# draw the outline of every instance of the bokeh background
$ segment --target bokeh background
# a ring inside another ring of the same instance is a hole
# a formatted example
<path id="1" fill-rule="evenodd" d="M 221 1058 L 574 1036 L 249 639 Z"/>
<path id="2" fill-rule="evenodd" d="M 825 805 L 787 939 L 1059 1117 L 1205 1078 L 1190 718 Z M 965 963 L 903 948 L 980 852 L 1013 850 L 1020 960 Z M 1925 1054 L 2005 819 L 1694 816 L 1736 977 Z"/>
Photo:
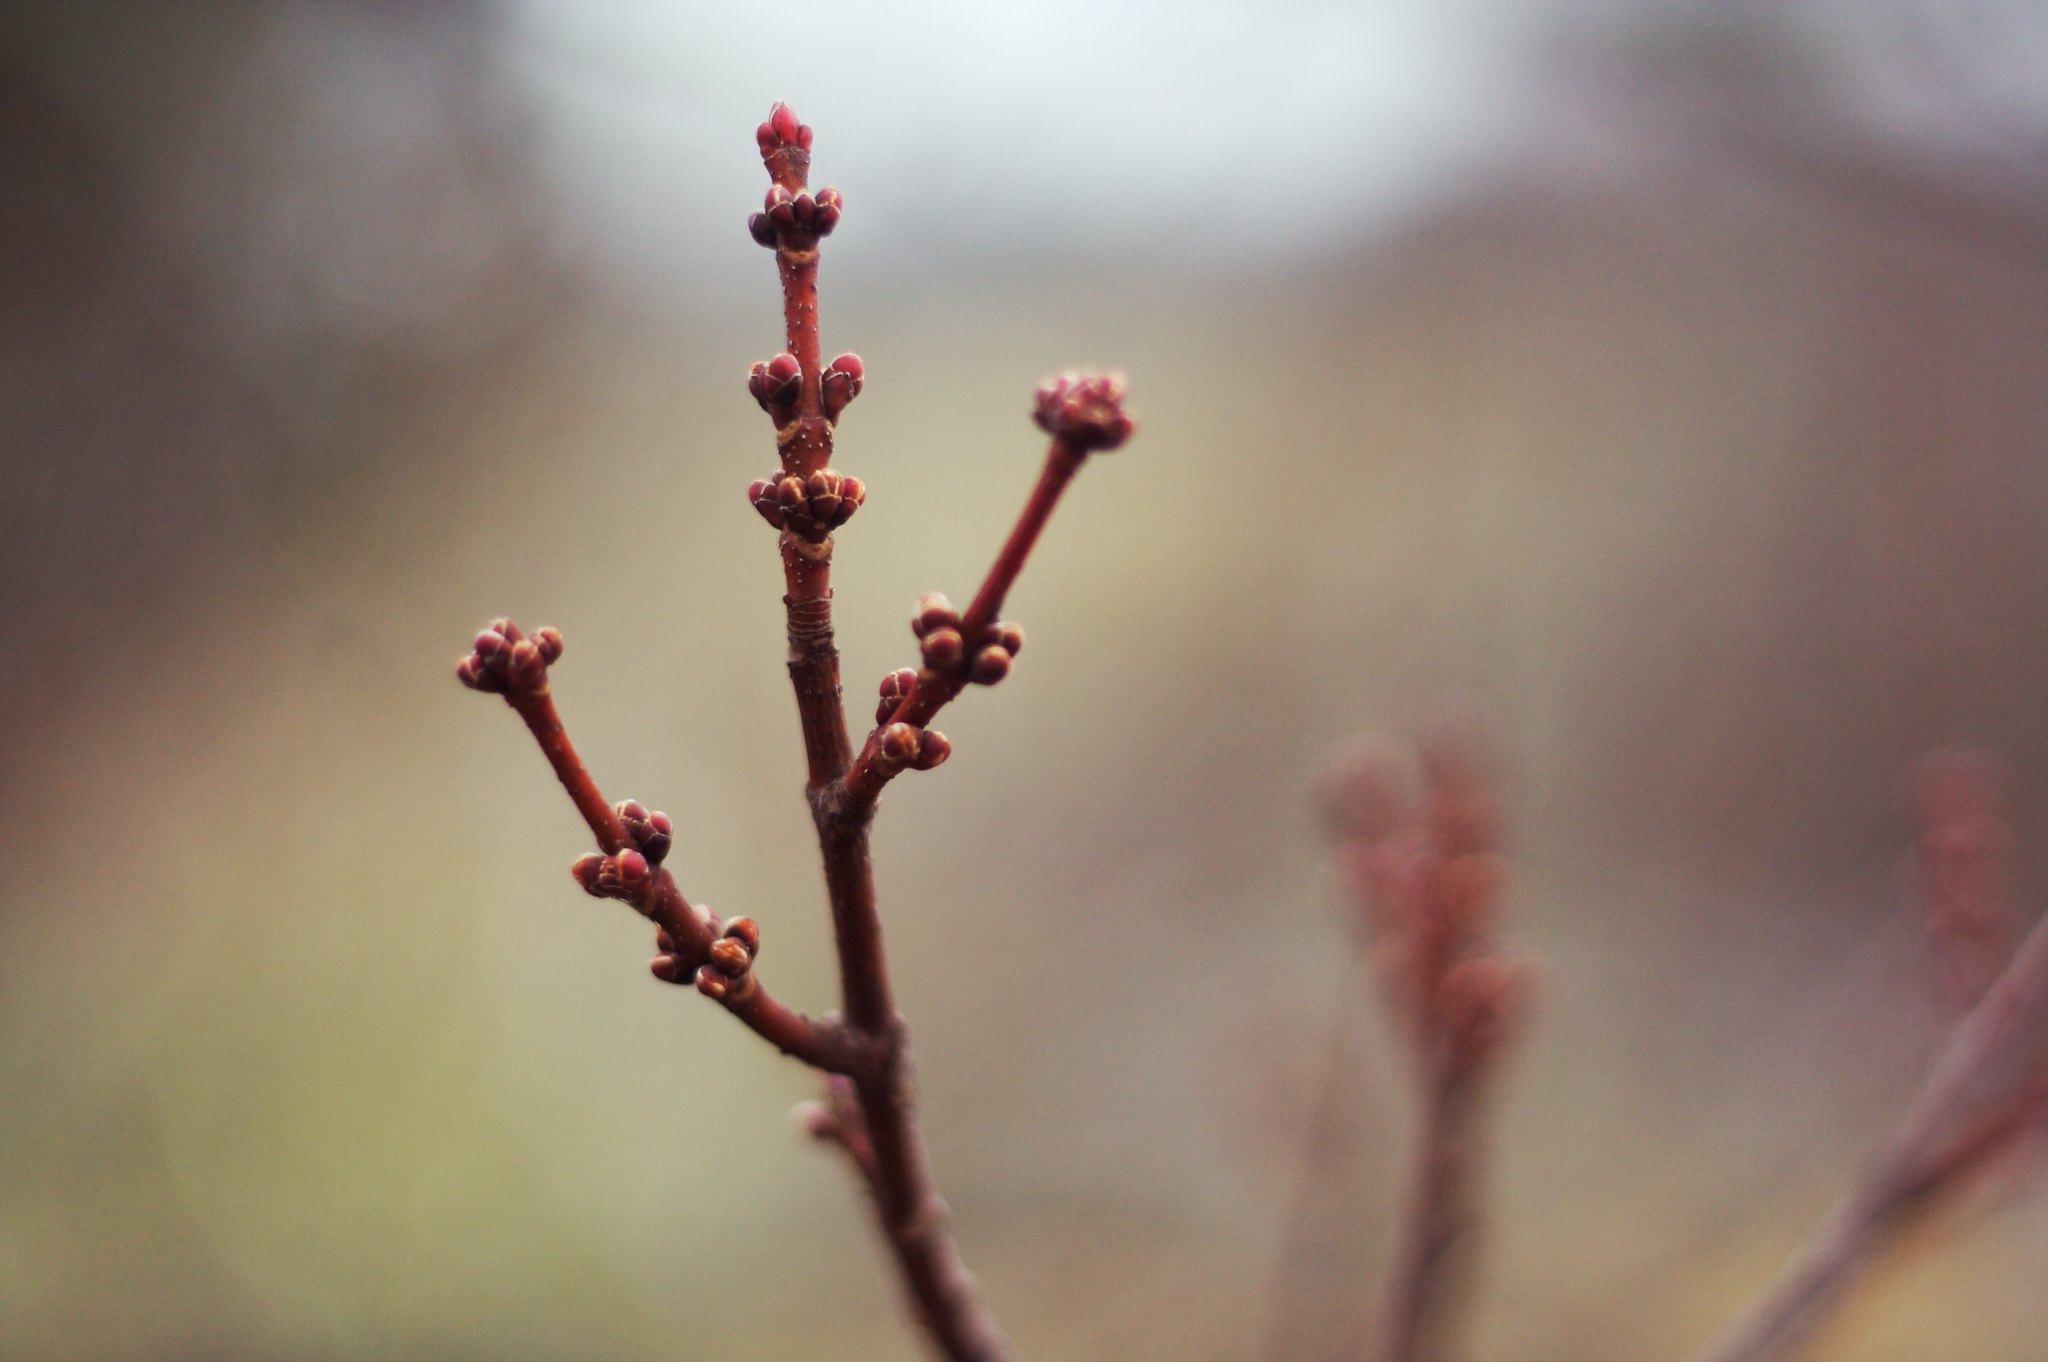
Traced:
<path id="1" fill-rule="evenodd" d="M 1325 865 L 1308 787 L 1322 752 L 1361 727 L 1409 731 L 1448 693 L 1491 711 L 1517 813 L 1515 939 L 1547 962 L 1541 1019 L 1504 1091 L 1476 1356 L 1529 1362 L 1680 1358 L 1767 1279 L 1917 1084 L 1943 1023 L 1899 880 L 1901 767 L 1933 743 L 1983 743 L 2010 759 L 2023 863 L 2048 863 L 2048 15 L 2020 0 L 1611 5 L 1579 0 L 1084 5 L 46 2 L 0 14 L 0 697 L 0 1356 L 9 1359 L 874 1359 L 918 1356 L 844 1170 L 786 1123 L 811 1081 L 694 996 L 649 981 L 644 925 L 569 882 L 580 828 L 512 716 L 454 684 L 450 663 L 491 614 L 566 630 L 558 696 L 605 789 L 673 812 L 686 890 L 765 924 L 767 976 L 800 1005 L 830 1006 L 832 971 L 784 673 L 772 539 L 740 495 L 773 457 L 743 373 L 780 346 L 773 269 L 742 226 L 763 185 L 750 134 L 776 97 L 817 126 L 816 173 L 848 194 L 824 267 L 826 345 L 868 360 L 838 459 L 873 491 L 840 548 L 841 636 L 854 701 L 913 653 L 903 621 L 921 590 L 968 595 L 1036 468 L 1030 387 L 1073 362 L 1124 366 L 1146 424 L 1132 449 L 1088 469 L 1012 601 L 1032 640 L 1013 679 L 948 715 L 953 763 L 891 789 L 877 837 L 889 932 L 921 1066 L 931 1147 L 969 1259 L 1027 1358 L 1319 1358 L 1370 1301 L 1387 1251 L 1407 1101 Z M 2019 1179 L 1944 1219 L 1859 1296 L 1816 1357 L 2035 1360 L 2048 1330 L 2048 1196 Z"/>

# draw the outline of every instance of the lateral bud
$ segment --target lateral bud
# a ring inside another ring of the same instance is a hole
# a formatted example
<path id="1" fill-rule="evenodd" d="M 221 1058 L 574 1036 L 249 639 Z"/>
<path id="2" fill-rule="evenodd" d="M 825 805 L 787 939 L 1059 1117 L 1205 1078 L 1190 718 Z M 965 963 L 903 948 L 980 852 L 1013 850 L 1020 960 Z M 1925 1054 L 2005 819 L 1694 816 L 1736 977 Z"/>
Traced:
<path id="1" fill-rule="evenodd" d="M 912 763 L 915 769 L 930 770 L 944 763 L 951 754 L 952 745 L 943 733 L 927 729 L 922 735 L 918 753 Z"/>
<path id="2" fill-rule="evenodd" d="M 941 673 L 950 672 L 959 667 L 965 654 L 965 642 L 958 628 L 948 626 L 933 629 L 921 638 L 922 655 L 927 666 Z"/>
<path id="3" fill-rule="evenodd" d="M 802 386 L 802 368 L 795 356 L 785 352 L 753 365 L 749 373 L 748 389 L 765 412 L 769 414 L 779 429 L 795 419 Z"/>
<path id="4" fill-rule="evenodd" d="M 921 639 L 934 630 L 942 628 L 958 629 L 962 618 L 947 597 L 940 593 L 933 592 L 921 596 L 912 623 L 912 630 L 915 636 Z"/>
<path id="5" fill-rule="evenodd" d="M 586 892 L 594 897 L 608 897 L 602 885 L 601 875 L 607 859 L 603 854 L 592 852 L 578 857 L 571 865 L 572 875 Z"/>
<path id="6" fill-rule="evenodd" d="M 880 754 L 889 762 L 898 767 L 912 763 L 921 752 L 922 736 L 919 729 L 909 723 L 891 723 L 882 730 L 879 742 Z"/>
<path id="7" fill-rule="evenodd" d="M 673 840 L 673 824 L 668 815 L 660 811 L 650 811 L 637 801 L 628 799 L 615 808 L 622 824 L 648 865 L 658 867 L 670 851 Z"/>
<path id="8" fill-rule="evenodd" d="M 917 683 L 917 671 L 906 668 L 891 673 L 883 678 L 879 690 L 880 697 L 876 717 L 877 725 L 886 724 L 900 705 L 914 693 Z"/>
<path id="9" fill-rule="evenodd" d="M 969 679 L 976 684 L 993 685 L 1005 678 L 1010 672 L 1012 665 L 1012 654 L 1000 644 L 991 644 L 977 652 L 969 669 Z"/>
<path id="10" fill-rule="evenodd" d="M 748 500 L 769 524 L 792 533 L 810 546 L 824 545 L 834 530 L 848 521 L 865 501 L 865 485 L 859 478 L 823 468 L 802 479 L 792 474 L 779 474 L 769 479 L 755 481 L 748 488 Z"/>
<path id="11" fill-rule="evenodd" d="M 826 420 L 835 423 L 848 404 L 861 393 L 864 382 L 864 365 L 858 355 L 849 352 L 836 357 L 827 366 L 821 380 L 821 402 Z"/>

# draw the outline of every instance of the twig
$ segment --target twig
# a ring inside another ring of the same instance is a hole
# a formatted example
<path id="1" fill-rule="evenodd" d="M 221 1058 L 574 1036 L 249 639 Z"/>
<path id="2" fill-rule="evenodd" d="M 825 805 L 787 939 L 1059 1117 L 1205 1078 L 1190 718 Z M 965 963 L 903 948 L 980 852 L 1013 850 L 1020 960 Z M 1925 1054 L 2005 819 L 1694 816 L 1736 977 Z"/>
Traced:
<path id="1" fill-rule="evenodd" d="M 559 631 L 544 627 L 528 639 L 511 620 L 500 618 L 478 635 L 471 653 L 458 663 L 457 676 L 473 689 L 500 694 L 526 725 L 603 852 L 578 859 L 571 872 L 591 895 L 624 900 L 657 926 L 655 976 L 674 983 L 698 979 L 698 986 L 771 1044 L 805 1063 L 832 1072 L 844 1072 L 854 1064 L 854 1040 L 835 1019 L 809 1017 L 774 1000 L 752 975 L 752 962 L 759 949 L 759 929 L 746 917 L 724 924 L 686 899 L 673 877 L 662 865 L 673 836 L 666 815 L 649 812 L 632 799 L 615 806 L 607 802 L 572 744 L 555 705 L 547 674 L 565 648 Z"/>
<path id="2" fill-rule="evenodd" d="M 1898 1233 L 1932 1205 L 1969 1181 L 1969 1175 L 2012 1146 L 2017 1135 L 2039 1122 L 2043 1060 L 2048 1051 L 2048 918 L 2037 923 L 2008 965 L 1957 1027 L 1908 1114 L 1858 1185 L 1827 1216 L 1772 1285 L 1752 1307 L 1695 1355 L 1694 1362 L 1767 1362 L 1788 1356 L 1809 1336 L 1816 1323 Z"/>
<path id="3" fill-rule="evenodd" d="M 657 924 L 655 977 L 694 985 L 771 1043 L 827 1075 L 827 1101 L 803 1113 L 811 1134 L 841 1146 L 873 1196 L 880 1227 L 920 1323 L 949 1362 L 1006 1362 L 1007 1351 L 959 1258 L 919 1135 L 906 1030 L 895 1007 L 876 896 L 868 834 L 881 788 L 902 769 L 939 766 L 951 748 L 927 723 L 967 683 L 992 684 L 1007 674 L 1022 642 L 1022 630 L 995 617 L 1062 492 L 1089 453 L 1118 447 L 1133 431 L 1118 377 L 1066 374 L 1040 387 L 1034 415 L 1053 441 L 1040 482 L 964 619 L 937 597 L 926 597 L 915 624 L 926 666 L 885 679 L 881 712 L 856 764 L 844 708 L 832 613 L 833 533 L 864 504 L 865 486 L 830 467 L 836 422 L 864 385 L 864 365 L 851 353 L 821 364 L 817 285 L 819 243 L 838 223 L 843 203 L 836 189 L 808 190 L 812 131 L 779 103 L 756 131 L 771 187 L 748 227 L 756 242 L 774 250 L 783 294 L 786 351 L 752 367 L 748 388 L 774 423 L 780 467 L 748 488 L 749 501 L 779 533 L 791 681 L 806 755 L 806 791 L 818 837 L 837 950 L 844 1017 L 810 1017 L 776 1002 L 755 977 L 761 930 L 750 918 L 723 922 L 689 903 L 663 863 L 673 839 L 669 819 L 634 802 L 607 804 L 569 740 L 550 695 L 547 670 L 562 655 L 562 636 L 546 628 L 529 639 L 507 619 L 486 628 L 456 670 L 471 688 L 501 694 L 523 718 L 601 848 L 574 863 L 575 878 L 593 895 L 623 900 Z"/>
<path id="4" fill-rule="evenodd" d="M 1478 1186 L 1485 1155 L 1485 1108 L 1500 1056 L 1526 1017 L 1531 965 L 1502 951 L 1493 925 L 1505 871 L 1495 854 L 1500 810 L 1472 737 L 1456 727 L 1443 726 L 1423 746 L 1428 791 L 1420 809 L 1410 803 L 1402 759 L 1383 744 L 1367 739 L 1334 763 L 1326 778 L 1327 806 L 1340 841 L 1339 860 L 1393 1012 L 1407 1039 L 1419 1097 L 1414 1159 L 1390 1275 L 1373 1340 L 1354 1336 L 1341 1350 L 1342 1356 L 1370 1355 L 1382 1362 L 1443 1362 L 1460 1354 L 1456 1334 L 1478 1226 Z"/>

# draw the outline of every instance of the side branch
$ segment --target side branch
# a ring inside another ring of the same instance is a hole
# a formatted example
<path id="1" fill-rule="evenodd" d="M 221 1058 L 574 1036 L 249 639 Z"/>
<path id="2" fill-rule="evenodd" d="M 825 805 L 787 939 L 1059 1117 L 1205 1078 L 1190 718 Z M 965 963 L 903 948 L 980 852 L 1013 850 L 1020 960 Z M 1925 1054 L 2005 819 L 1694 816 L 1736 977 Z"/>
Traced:
<path id="1" fill-rule="evenodd" d="M 657 927 L 656 977 L 669 982 L 691 981 L 779 1050 L 815 1067 L 837 1073 L 849 1072 L 857 1064 L 857 1048 L 837 1020 L 813 1018 L 775 1001 L 750 973 L 759 931 L 744 917 L 724 926 L 687 900 L 673 876 L 659 865 L 670 844 L 669 821 L 629 800 L 616 806 L 606 801 L 567 734 L 548 685 L 547 671 L 564 651 L 559 633 L 544 628 L 527 640 L 510 620 L 499 620 L 478 636 L 473 652 L 458 665 L 458 676 L 471 688 L 500 694 L 525 723 L 603 852 L 581 858 L 571 870 L 588 893 L 627 902 Z"/>
<path id="2" fill-rule="evenodd" d="M 999 625 L 997 617 L 1059 500 L 1090 453 L 1117 449 L 1132 435 L 1136 424 L 1123 408 L 1125 386 L 1121 375 L 1067 373 L 1045 382 L 1035 395 L 1034 419 L 1052 438 L 1038 481 L 966 613 L 957 616 L 941 596 L 927 597 L 913 626 L 920 639 L 925 666 L 914 673 L 906 671 L 884 680 L 878 722 L 835 795 L 835 802 L 861 817 L 871 811 L 885 784 L 909 765 L 925 769 L 943 762 L 951 747 L 941 735 L 926 732 L 932 719 L 970 683 L 992 684 L 1006 676 L 1023 635 L 1015 625 Z"/>
<path id="3" fill-rule="evenodd" d="M 2037 923 L 2004 971 L 1960 1023 L 1906 1117 L 1859 1184 L 1827 1216 L 1773 1284 L 1752 1307 L 1695 1355 L 1694 1362 L 1771 1362 L 1789 1355 L 1807 1338 L 1823 1314 L 1904 1229 L 1993 1158 L 2011 1148 L 2015 1137 L 2039 1119 L 2043 1102 L 2044 1059 L 2048 1059 L 2048 917 Z"/>

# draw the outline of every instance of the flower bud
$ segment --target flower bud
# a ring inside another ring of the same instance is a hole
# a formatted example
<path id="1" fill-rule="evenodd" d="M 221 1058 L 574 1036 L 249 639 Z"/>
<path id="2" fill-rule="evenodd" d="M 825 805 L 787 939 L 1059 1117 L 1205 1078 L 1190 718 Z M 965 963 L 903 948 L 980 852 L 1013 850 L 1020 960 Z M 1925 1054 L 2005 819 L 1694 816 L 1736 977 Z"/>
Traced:
<path id="1" fill-rule="evenodd" d="M 878 725 L 887 723 L 901 703 L 913 693 L 917 682 L 917 672 L 906 667 L 884 677 L 880 685 L 880 699 L 875 720 Z"/>
<path id="2" fill-rule="evenodd" d="M 817 193 L 810 229 L 819 237 L 827 236 L 834 230 L 843 212 L 843 200 L 838 189 L 829 187 Z"/>
<path id="3" fill-rule="evenodd" d="M 922 653 L 926 663 L 935 670 L 943 672 L 949 671 L 958 666 L 964 655 L 964 641 L 958 629 L 953 627 L 940 627 L 926 633 L 921 642 Z"/>
<path id="4" fill-rule="evenodd" d="M 920 598 L 917 612 L 912 621 L 913 633 L 921 639 L 934 629 L 945 627 L 957 628 L 960 622 L 960 616 L 946 597 L 939 593 L 927 593 Z"/>
<path id="5" fill-rule="evenodd" d="M 621 885 L 629 892 L 634 892 L 646 884 L 651 875 L 651 867 L 645 855 L 637 849 L 629 848 L 618 853 L 613 859 L 617 877 Z"/>
<path id="6" fill-rule="evenodd" d="M 750 960 L 758 956 L 760 945 L 760 929 L 754 920 L 745 916 L 737 916 L 724 926 L 724 936 L 737 941 L 744 947 Z"/>
<path id="7" fill-rule="evenodd" d="M 710 964 L 728 978 L 735 978 L 747 971 L 751 963 L 751 957 L 742 943 L 730 937 L 722 937 L 712 943 L 708 949 Z"/>
<path id="8" fill-rule="evenodd" d="M 861 392 L 864 382 L 864 365 L 857 354 L 847 353 L 838 356 L 829 363 L 821 379 L 821 399 L 824 413 L 828 421 L 836 422 L 844 408 Z"/>
<path id="9" fill-rule="evenodd" d="M 1010 673 L 1013 655 L 999 644 L 991 644 L 976 653 L 970 669 L 970 679 L 977 684 L 992 685 L 1002 680 Z"/>
<path id="10" fill-rule="evenodd" d="M 505 668 L 504 676 L 508 684 L 523 690 L 539 690 L 545 686 L 547 665 L 538 646 L 531 640 L 523 639 L 512 647 Z"/>
<path id="11" fill-rule="evenodd" d="M 572 875 L 586 892 L 594 897 L 606 897 L 601 883 L 606 864 L 607 858 L 600 853 L 585 853 L 572 863 Z"/>
<path id="12" fill-rule="evenodd" d="M 1120 374 L 1086 374 L 1070 371 L 1044 382 L 1036 393 L 1033 414 L 1035 422 L 1049 434 L 1084 453 L 1111 450 L 1123 444 L 1133 432 L 1136 423 L 1124 412 L 1125 381 Z"/>
<path id="13" fill-rule="evenodd" d="M 945 735 L 936 731 L 923 732 L 919 751 L 913 763 L 916 769 L 923 770 L 932 769 L 944 763 L 951 753 L 952 745 Z"/>
<path id="14" fill-rule="evenodd" d="M 880 751 L 887 760 L 899 766 L 915 760 L 921 749 L 920 731 L 908 723 L 892 723 L 883 729 L 880 739 Z"/>
<path id="15" fill-rule="evenodd" d="M 747 492 L 749 502 L 770 525 L 779 530 L 784 528 L 783 512 L 776 494 L 776 483 L 768 480 L 756 480 L 749 485 Z"/>

